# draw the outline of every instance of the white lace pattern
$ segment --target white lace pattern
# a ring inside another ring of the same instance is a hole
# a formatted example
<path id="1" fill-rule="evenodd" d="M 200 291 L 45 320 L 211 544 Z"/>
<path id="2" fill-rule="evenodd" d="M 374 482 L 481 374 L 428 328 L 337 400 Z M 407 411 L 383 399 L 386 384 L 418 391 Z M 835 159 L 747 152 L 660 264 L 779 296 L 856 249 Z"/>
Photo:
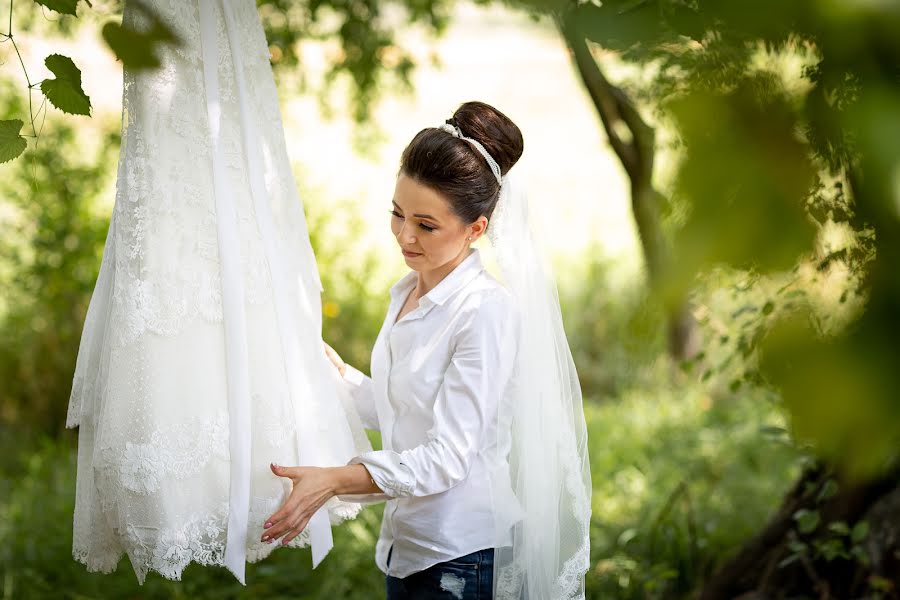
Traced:
<path id="1" fill-rule="evenodd" d="M 175 580 L 189 563 L 223 565 L 229 511 L 230 429 L 224 334 L 222 269 L 211 163 L 212 155 L 201 47 L 199 1 L 212 2 L 216 19 L 217 65 L 225 172 L 234 197 L 246 331 L 246 362 L 250 395 L 250 498 L 246 544 L 246 561 L 259 561 L 280 545 L 259 543 L 263 521 L 286 499 L 291 483 L 270 473 L 269 464 L 298 465 L 301 454 L 320 466 L 345 464 L 351 457 L 371 449 L 351 406 L 338 399 L 333 369 L 322 351 L 320 279 L 287 155 L 276 90 L 268 58 L 268 48 L 253 0 L 231 0 L 235 29 L 227 36 L 220 3 L 209 0 L 144 0 L 182 37 L 181 47 L 161 47 L 162 67 L 153 71 L 124 71 L 122 138 L 115 201 L 100 271 L 85 321 L 67 415 L 67 427 L 80 427 L 72 555 L 91 571 L 110 572 L 126 553 L 141 584 L 150 569 Z M 282 285 L 299 332 L 285 332 L 275 317 L 272 272 L 250 191 L 247 151 L 243 144 L 233 52 L 241 55 L 246 96 L 261 149 L 266 195 L 287 274 Z M 325 505 L 332 525 L 356 516 L 361 505 L 332 499 Z M 302 356 L 298 364 L 286 365 L 282 342 L 284 335 L 299 336 Z M 123 21 L 139 30 L 148 24 L 134 3 L 126 3 Z M 289 369 L 300 373 L 306 395 L 297 399 L 288 392 Z M 288 546 L 310 545 L 308 529 Z"/>

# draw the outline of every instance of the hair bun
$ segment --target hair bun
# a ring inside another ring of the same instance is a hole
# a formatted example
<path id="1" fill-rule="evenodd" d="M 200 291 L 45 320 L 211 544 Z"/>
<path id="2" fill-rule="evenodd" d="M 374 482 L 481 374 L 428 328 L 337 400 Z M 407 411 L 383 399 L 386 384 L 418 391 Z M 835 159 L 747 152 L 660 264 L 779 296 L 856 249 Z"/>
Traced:
<path id="1" fill-rule="evenodd" d="M 459 128 L 465 136 L 475 139 L 482 144 L 498 164 L 502 174 L 506 174 L 519 159 L 523 153 L 524 145 L 522 133 L 512 120 L 495 108 L 483 102 L 471 101 L 463 104 L 457 109 L 452 118 L 447 119 L 447 123 Z"/>

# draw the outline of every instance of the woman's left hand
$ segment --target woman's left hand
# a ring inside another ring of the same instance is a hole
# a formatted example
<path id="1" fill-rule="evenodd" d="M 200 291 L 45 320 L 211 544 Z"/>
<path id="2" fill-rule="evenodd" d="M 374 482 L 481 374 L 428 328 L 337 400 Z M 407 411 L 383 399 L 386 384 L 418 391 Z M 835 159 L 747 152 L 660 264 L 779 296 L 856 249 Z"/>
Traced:
<path id="1" fill-rule="evenodd" d="M 319 467 L 284 467 L 273 464 L 269 466 L 276 475 L 291 479 L 293 488 L 287 501 L 264 524 L 265 531 L 261 539 L 270 543 L 284 535 L 282 544 L 286 544 L 301 533 L 317 510 L 323 506 L 328 499 L 335 495 L 333 478 L 331 469 Z"/>

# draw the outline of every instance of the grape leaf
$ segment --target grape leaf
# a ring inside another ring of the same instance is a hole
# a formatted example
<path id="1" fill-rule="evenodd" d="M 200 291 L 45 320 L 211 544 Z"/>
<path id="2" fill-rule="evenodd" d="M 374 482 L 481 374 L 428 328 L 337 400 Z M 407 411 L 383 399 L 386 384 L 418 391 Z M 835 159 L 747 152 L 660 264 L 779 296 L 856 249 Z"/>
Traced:
<path id="1" fill-rule="evenodd" d="M 42 5 L 51 10 L 64 14 L 76 16 L 76 7 L 79 0 L 33 0 L 38 4 Z"/>
<path id="2" fill-rule="evenodd" d="M 793 516 L 798 525 L 798 529 L 801 533 L 806 534 L 810 533 L 818 527 L 820 520 L 820 514 L 816 511 L 805 509 L 801 509 L 796 511 Z"/>
<path id="3" fill-rule="evenodd" d="M 868 535 L 869 531 L 869 526 L 867 521 L 858 521 L 851 531 L 851 538 L 854 543 L 859 543 L 863 541 Z"/>
<path id="4" fill-rule="evenodd" d="M 132 0 L 137 11 L 143 14 L 149 26 L 142 30 L 136 29 L 128 25 L 111 22 L 105 24 L 102 30 L 102 35 L 107 44 L 124 66 L 130 69 L 152 69 L 160 66 L 160 59 L 157 53 L 157 46 L 166 43 L 176 46 L 181 45 L 181 40 L 176 34 L 156 13 L 153 9 L 142 2 Z"/>
<path id="5" fill-rule="evenodd" d="M 7 162 L 14 159 L 24 152 L 27 145 L 26 140 L 19 134 L 24 124 L 21 120 L 15 119 L 13 120 L 0 120 L 0 164 Z"/>
<path id="6" fill-rule="evenodd" d="M 46 58 L 45 63 L 48 69 L 56 75 L 56 79 L 45 79 L 41 84 L 41 90 L 50 102 L 56 107 L 64 112 L 71 114 L 89 115 L 91 106 L 90 100 L 81 87 L 81 72 L 70 58 L 59 54 L 53 54 Z"/>

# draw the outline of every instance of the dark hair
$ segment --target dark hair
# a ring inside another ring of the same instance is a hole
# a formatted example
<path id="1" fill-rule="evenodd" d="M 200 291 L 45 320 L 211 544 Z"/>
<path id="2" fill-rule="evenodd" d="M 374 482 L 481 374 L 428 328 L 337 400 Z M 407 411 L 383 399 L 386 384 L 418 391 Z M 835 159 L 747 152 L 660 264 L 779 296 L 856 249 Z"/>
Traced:
<path id="1" fill-rule="evenodd" d="M 499 195 L 500 185 L 483 155 L 471 143 L 433 126 L 419 132 L 402 153 L 400 171 L 420 184 L 428 186 L 446 197 L 454 211 L 464 223 L 473 223 L 481 214 L 490 219 Z M 462 104 L 446 122 L 459 128 L 461 134 L 479 141 L 498 164 L 502 174 L 506 174 L 522 155 L 524 142 L 520 129 L 499 110 L 485 103 L 473 101 Z"/>

